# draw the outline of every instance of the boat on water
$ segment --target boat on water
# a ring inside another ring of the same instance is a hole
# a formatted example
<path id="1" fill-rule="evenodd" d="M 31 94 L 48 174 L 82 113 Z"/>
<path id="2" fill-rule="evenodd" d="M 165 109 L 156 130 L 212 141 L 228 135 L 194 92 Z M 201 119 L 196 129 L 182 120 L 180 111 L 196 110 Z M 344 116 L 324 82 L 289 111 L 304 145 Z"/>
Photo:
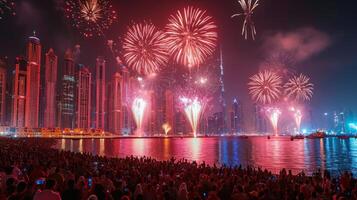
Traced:
<path id="1" fill-rule="evenodd" d="M 307 138 L 312 139 L 316 139 L 325 138 L 326 137 L 326 133 L 322 131 L 318 131 L 316 132 L 311 134 L 306 137 Z"/>
<path id="2" fill-rule="evenodd" d="M 299 135 L 295 135 L 291 136 L 291 140 L 298 139 L 305 139 L 305 136 L 301 134 L 297 134 Z"/>

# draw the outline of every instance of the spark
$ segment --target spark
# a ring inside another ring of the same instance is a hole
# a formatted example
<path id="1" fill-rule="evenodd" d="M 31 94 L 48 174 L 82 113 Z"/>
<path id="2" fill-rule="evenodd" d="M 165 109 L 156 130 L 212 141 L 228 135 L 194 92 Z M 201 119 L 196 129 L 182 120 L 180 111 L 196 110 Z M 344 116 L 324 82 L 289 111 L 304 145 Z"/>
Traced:
<path id="1" fill-rule="evenodd" d="M 78 29 L 81 34 L 86 38 L 96 36 L 100 36 L 104 35 L 104 31 L 108 29 L 117 19 L 117 14 L 113 7 L 108 0 L 65 0 L 65 13 L 67 18 L 71 21 L 74 28 Z"/>
<path id="2" fill-rule="evenodd" d="M 250 82 L 248 83 L 249 89 L 249 93 L 254 101 L 264 104 L 271 103 L 276 100 L 280 97 L 281 91 L 280 92 L 282 82 L 281 77 L 274 72 L 266 70 L 267 71 L 260 72 L 254 76 L 250 77 Z"/>
<path id="3" fill-rule="evenodd" d="M 248 32 L 250 31 L 252 39 L 255 40 L 256 30 L 252 17 L 254 13 L 254 10 L 258 7 L 259 3 L 258 4 L 259 0 L 238 0 L 238 2 L 240 5 L 243 11 L 242 13 L 238 13 L 231 16 L 231 18 L 242 16 L 244 16 L 244 20 L 242 28 L 242 34 L 247 41 L 248 38 Z"/>
<path id="4" fill-rule="evenodd" d="M 197 130 L 201 115 L 205 104 L 203 100 L 199 100 L 198 97 L 191 98 L 185 97 L 181 97 L 180 99 L 184 107 L 184 109 L 183 107 L 186 116 L 191 126 L 193 132 L 193 136 L 196 137 L 197 135 Z"/>
<path id="5" fill-rule="evenodd" d="M 161 31 L 157 30 L 155 26 L 151 24 L 140 24 L 135 24 L 131 27 L 129 29 L 124 39 L 123 45 L 124 53 L 124 57 L 128 65 L 139 74 L 143 74 L 148 75 L 159 72 L 161 67 L 166 65 L 168 60 L 168 54 L 165 34 Z"/>
<path id="6" fill-rule="evenodd" d="M 300 109 L 297 109 L 293 107 L 291 107 L 290 110 L 291 111 L 293 112 L 293 115 L 297 129 L 297 132 L 300 133 L 301 124 L 302 118 L 302 113 Z"/>
<path id="7" fill-rule="evenodd" d="M 132 106 L 132 111 L 137 127 L 137 131 L 142 131 L 142 127 L 145 111 L 147 104 L 147 102 L 142 98 L 138 97 L 134 99 Z"/>
<path id="8" fill-rule="evenodd" d="M 177 11 L 175 15 L 170 16 L 168 25 L 166 27 L 166 32 L 168 37 L 168 41 L 169 53 L 174 57 L 174 61 L 188 67 L 193 67 L 198 66 L 204 62 L 206 58 L 210 56 L 215 50 L 218 37 L 217 32 L 217 27 L 214 22 L 212 17 L 207 15 L 206 11 L 196 8 L 192 7 L 188 7 L 181 10 Z"/>
<path id="9" fill-rule="evenodd" d="M 4 18 L 2 17 L 9 14 L 13 15 L 16 15 L 15 10 L 15 2 L 12 0 L 0 0 L 0 20 Z"/>
<path id="10" fill-rule="evenodd" d="M 169 135 L 168 134 L 172 129 L 172 128 L 169 123 L 164 123 L 162 126 L 163 131 L 164 129 L 165 135 Z"/>
<path id="11" fill-rule="evenodd" d="M 272 107 L 268 107 L 267 109 L 266 107 L 266 112 L 265 112 L 270 121 L 274 131 L 275 136 L 279 135 L 278 134 L 278 123 L 281 113 L 280 109 L 278 108 Z"/>
<path id="12" fill-rule="evenodd" d="M 291 98 L 297 101 L 310 101 L 313 94 L 313 85 L 314 84 L 310 83 L 310 78 L 302 74 L 298 75 L 300 76 L 294 76 L 288 80 L 288 82 L 284 85 L 286 97 Z"/>

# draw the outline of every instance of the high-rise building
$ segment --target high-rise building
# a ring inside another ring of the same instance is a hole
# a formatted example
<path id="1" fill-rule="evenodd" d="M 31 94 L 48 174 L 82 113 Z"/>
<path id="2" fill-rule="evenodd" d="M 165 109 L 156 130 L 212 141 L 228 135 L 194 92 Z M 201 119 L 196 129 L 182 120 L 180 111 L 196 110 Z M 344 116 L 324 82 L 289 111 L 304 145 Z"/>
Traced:
<path id="1" fill-rule="evenodd" d="M 64 60 L 64 65 L 62 69 L 62 82 L 60 90 L 60 95 L 59 114 L 59 118 L 58 122 L 60 127 L 63 128 L 72 128 L 74 127 L 75 117 L 75 70 L 72 50 L 71 49 L 67 49 L 65 53 Z"/>
<path id="2" fill-rule="evenodd" d="M 240 102 L 235 98 L 233 101 L 232 107 L 231 118 L 231 129 L 233 133 L 237 133 L 242 131 L 243 121 L 243 117 L 242 106 Z"/>
<path id="3" fill-rule="evenodd" d="M 222 47 L 220 50 L 220 74 L 219 78 L 220 86 L 220 95 L 219 100 L 222 107 L 222 127 L 220 132 L 225 133 L 227 132 L 227 125 L 226 106 L 225 95 L 224 78 L 224 71 L 223 60 L 223 56 Z"/>
<path id="4" fill-rule="evenodd" d="M 27 63 L 26 94 L 25 117 L 25 126 L 31 128 L 37 128 L 39 125 L 38 120 L 39 122 L 39 116 L 40 84 L 40 76 L 41 54 L 41 46 L 39 38 L 34 36 L 30 36 L 28 40 L 27 51 Z"/>
<path id="5" fill-rule="evenodd" d="M 56 115 L 57 117 L 56 108 L 56 100 L 57 90 L 56 86 L 57 80 L 57 64 L 58 62 L 57 57 L 54 52 L 52 48 L 46 53 L 45 66 L 45 83 L 44 85 L 45 89 L 44 93 L 45 99 L 44 120 L 44 127 L 48 128 L 52 128 L 56 127 Z"/>
<path id="6" fill-rule="evenodd" d="M 7 84 L 6 81 L 7 81 L 6 76 L 7 73 L 5 72 L 7 71 L 5 63 L 0 60 L 0 125 L 5 125 L 6 119 L 6 84 Z"/>
<path id="7" fill-rule="evenodd" d="M 13 80 L 12 95 L 11 116 L 11 126 L 20 128 L 25 126 L 25 113 L 26 93 L 26 88 L 27 80 L 26 82 L 27 74 L 26 76 L 27 72 L 26 73 L 27 67 L 27 62 L 24 58 L 20 57 L 17 57 L 16 60 L 15 68 L 13 72 Z"/>
<path id="8" fill-rule="evenodd" d="M 109 108 L 108 110 L 109 114 L 108 118 L 109 122 L 108 124 L 110 132 L 116 134 L 121 134 L 122 128 L 121 112 L 122 106 L 122 98 L 121 94 L 122 88 L 121 89 L 122 80 L 122 76 L 117 71 L 113 76 L 110 84 L 109 95 L 109 99 L 108 104 L 109 102 Z"/>
<path id="9" fill-rule="evenodd" d="M 175 112 L 174 103 L 174 95 L 172 91 L 168 89 L 165 92 L 165 110 L 164 119 L 165 123 L 167 123 L 171 128 L 171 134 L 173 129 L 174 131 L 174 116 Z"/>
<path id="10" fill-rule="evenodd" d="M 128 69 L 124 66 L 123 65 L 121 66 L 122 72 L 121 87 L 122 107 L 121 111 L 122 128 L 122 132 L 123 134 L 127 134 L 131 133 L 132 127 L 131 120 L 131 108 L 129 96 L 130 88 L 130 75 Z"/>
<path id="11" fill-rule="evenodd" d="M 96 128 L 104 130 L 106 128 L 105 125 L 105 119 L 106 105 L 105 106 L 106 99 L 105 101 L 106 95 L 106 66 L 106 62 L 102 57 L 98 57 L 96 60 L 96 117 L 95 124 Z"/>
<path id="12" fill-rule="evenodd" d="M 254 115 L 255 131 L 259 133 L 263 133 L 267 132 L 267 122 L 261 107 L 257 104 L 255 104 L 254 107 Z"/>
<path id="13" fill-rule="evenodd" d="M 159 132 L 157 132 L 159 128 L 157 123 L 157 119 L 156 104 L 157 106 L 156 99 L 155 91 L 151 90 L 147 92 L 147 97 L 148 105 L 146 111 L 148 111 L 147 114 L 147 124 L 146 131 L 148 135 L 153 135 Z M 161 127 L 160 128 L 161 130 Z"/>
<path id="14" fill-rule="evenodd" d="M 82 128 L 86 129 L 90 128 L 91 120 L 91 74 L 88 68 L 86 67 L 81 67 L 78 72 L 78 76 L 77 81 L 78 79 L 77 90 L 77 101 L 76 112 L 77 118 L 76 123 L 77 121 L 76 127 L 78 128 Z"/>

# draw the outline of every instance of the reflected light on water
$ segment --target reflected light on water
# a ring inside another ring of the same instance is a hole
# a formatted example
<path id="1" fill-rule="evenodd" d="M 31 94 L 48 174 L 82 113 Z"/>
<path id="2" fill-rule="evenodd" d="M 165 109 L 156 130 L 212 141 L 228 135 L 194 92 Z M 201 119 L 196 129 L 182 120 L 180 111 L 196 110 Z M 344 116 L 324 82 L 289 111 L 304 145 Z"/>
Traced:
<path id="1" fill-rule="evenodd" d="M 341 170 L 350 170 L 357 175 L 357 142 L 354 138 L 343 140 L 336 138 L 314 139 L 296 140 L 290 141 L 290 137 L 273 137 L 269 140 L 265 137 L 250 137 L 247 139 L 232 137 L 208 137 L 206 138 L 146 138 L 124 139 L 83 139 L 79 140 L 63 139 L 59 139 L 56 148 L 78 152 L 87 152 L 111 157 L 138 156 L 146 156 L 161 160 L 166 160 L 172 157 L 179 159 L 184 158 L 191 161 L 204 162 L 211 165 L 215 163 L 230 165 L 250 165 L 262 167 L 277 172 L 282 168 L 290 169 L 295 173 L 305 170 L 308 174 L 318 168 L 327 169 L 336 174 Z"/>

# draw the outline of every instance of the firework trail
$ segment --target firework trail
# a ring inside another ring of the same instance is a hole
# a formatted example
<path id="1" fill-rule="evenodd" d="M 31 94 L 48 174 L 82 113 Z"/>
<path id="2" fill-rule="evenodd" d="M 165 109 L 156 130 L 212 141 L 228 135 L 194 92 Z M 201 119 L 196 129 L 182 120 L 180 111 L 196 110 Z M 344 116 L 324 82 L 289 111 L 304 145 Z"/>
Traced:
<path id="1" fill-rule="evenodd" d="M 266 112 L 265 112 L 270 121 L 274 131 L 275 136 L 279 135 L 278 134 L 278 123 L 281 113 L 280 109 L 278 108 L 268 107 L 270 108 L 266 108 Z"/>
<path id="2" fill-rule="evenodd" d="M 266 104 L 271 103 L 279 98 L 281 93 L 281 86 L 282 82 L 281 77 L 274 72 L 266 70 L 250 77 L 250 82 L 248 83 L 249 89 L 249 93 L 254 101 L 258 102 L 259 103 Z"/>
<path id="3" fill-rule="evenodd" d="M 285 95 L 289 98 L 293 99 L 297 101 L 307 101 L 311 100 L 313 93 L 313 85 L 314 84 L 310 83 L 310 78 L 302 74 L 298 75 L 300 76 L 294 76 L 288 80 L 288 82 L 284 85 L 285 91 Z"/>
<path id="4" fill-rule="evenodd" d="M 198 99 L 198 97 L 189 98 L 185 97 L 181 97 L 180 99 L 184 107 L 183 108 L 186 116 L 191 126 L 193 132 L 193 136 L 196 137 L 197 135 L 197 130 L 202 112 L 203 112 L 205 104 L 204 100 L 200 99 Z"/>
<path id="5" fill-rule="evenodd" d="M 172 129 L 172 128 L 169 123 L 164 123 L 162 126 L 163 131 L 164 129 L 165 135 L 169 135 L 168 134 Z"/>
<path id="6" fill-rule="evenodd" d="M 300 132 L 302 117 L 302 112 L 300 110 L 293 107 L 290 108 L 290 109 L 293 113 L 294 118 L 296 126 L 297 126 L 297 133 L 301 133 Z"/>
<path id="7" fill-rule="evenodd" d="M 254 23 L 252 19 L 253 14 L 255 9 L 257 8 L 259 4 L 259 0 L 238 0 L 238 2 L 240 5 L 243 11 L 242 13 L 238 13 L 231 16 L 231 18 L 242 16 L 244 16 L 244 20 L 242 28 L 242 34 L 245 38 L 247 40 L 249 31 L 251 32 L 251 36 L 254 41 L 255 39 L 256 31 Z"/>
<path id="8" fill-rule="evenodd" d="M 65 14 L 67 18 L 71 21 L 74 28 L 78 29 L 81 34 L 86 38 L 96 36 L 103 36 L 104 34 L 103 32 L 108 29 L 117 19 L 117 14 L 108 0 L 65 0 Z"/>
<path id="9" fill-rule="evenodd" d="M 208 56 L 212 55 L 216 47 L 217 39 L 218 38 L 217 31 L 217 27 L 213 21 L 212 17 L 207 15 L 206 11 L 191 7 L 187 7 L 182 10 L 177 11 L 175 15 L 170 16 L 168 25 L 166 27 L 166 33 L 168 37 L 168 42 L 169 52 L 173 57 L 176 62 L 184 65 L 188 67 L 193 67 L 198 66 L 203 63 Z"/>
<path id="10" fill-rule="evenodd" d="M 140 24 L 135 24 L 131 27 L 129 29 L 124 39 L 123 46 L 124 54 L 124 58 L 129 66 L 138 73 L 148 75 L 153 73 L 157 73 L 161 67 L 166 65 L 168 60 L 168 54 L 165 34 L 161 31 L 157 30 L 155 26 L 151 24 Z"/>
<path id="11" fill-rule="evenodd" d="M 132 111 L 134 118 L 135 121 L 137 126 L 137 131 L 139 134 L 142 130 L 142 126 L 144 118 L 145 111 L 147 104 L 147 102 L 142 98 L 138 97 L 134 99 L 132 106 Z"/>
<path id="12" fill-rule="evenodd" d="M 15 2 L 12 0 L 0 0 L 0 20 L 3 19 L 3 16 L 8 14 L 15 15 L 16 15 L 15 10 Z"/>

